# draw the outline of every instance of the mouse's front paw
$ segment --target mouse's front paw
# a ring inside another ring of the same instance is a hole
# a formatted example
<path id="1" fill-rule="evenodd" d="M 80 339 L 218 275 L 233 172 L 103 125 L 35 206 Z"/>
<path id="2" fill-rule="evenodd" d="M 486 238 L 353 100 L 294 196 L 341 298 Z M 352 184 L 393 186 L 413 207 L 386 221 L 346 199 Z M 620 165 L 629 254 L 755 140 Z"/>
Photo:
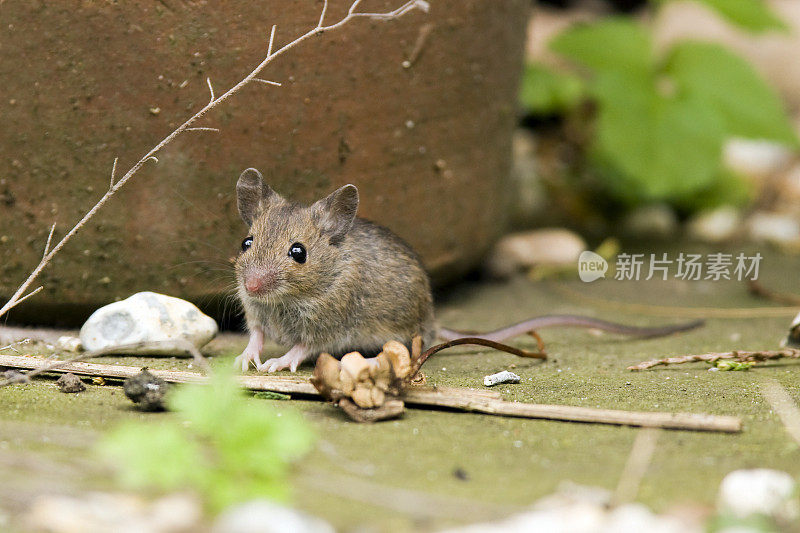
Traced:
<path id="1" fill-rule="evenodd" d="M 263 364 L 257 364 L 256 367 L 259 371 L 273 372 L 283 370 L 289 368 L 292 372 L 296 372 L 297 368 L 309 355 L 309 351 L 302 346 L 296 345 L 284 355 L 279 358 L 274 358 L 266 360 Z"/>
<path id="2" fill-rule="evenodd" d="M 243 353 L 235 358 L 234 363 L 234 368 L 241 367 L 242 372 L 246 372 L 249 368 L 251 361 L 256 368 L 260 370 L 260 368 L 263 364 L 260 359 L 260 355 L 258 352 L 249 350 L 246 349 Z"/>

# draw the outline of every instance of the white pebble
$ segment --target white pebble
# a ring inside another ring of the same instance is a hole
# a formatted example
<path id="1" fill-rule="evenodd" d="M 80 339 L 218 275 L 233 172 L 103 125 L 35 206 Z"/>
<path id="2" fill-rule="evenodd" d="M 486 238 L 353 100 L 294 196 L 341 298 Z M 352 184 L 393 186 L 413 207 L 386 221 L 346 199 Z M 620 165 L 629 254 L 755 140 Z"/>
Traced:
<path id="1" fill-rule="evenodd" d="M 207 343 L 216 335 L 218 328 L 216 322 L 189 302 L 176 298 L 152 292 L 139 292 L 124 300 L 104 306 L 93 313 L 81 329 L 80 338 L 85 350 L 97 350 L 138 343 L 155 343 L 182 339 L 190 342 L 199 348 Z M 167 355 L 184 355 L 186 350 L 151 346 L 128 351 L 128 353 Z"/>
<path id="2" fill-rule="evenodd" d="M 211 530 L 214 533 L 276 533 L 289 531 L 299 533 L 334 533 L 334 527 L 319 519 L 292 508 L 282 506 L 267 500 L 255 500 L 228 508 L 223 513 L 216 521 Z"/>
<path id="3" fill-rule="evenodd" d="M 57 339 L 56 345 L 62 350 L 72 352 L 79 352 L 82 348 L 82 344 L 79 338 L 71 336 L 62 336 Z"/>
<path id="4" fill-rule="evenodd" d="M 768 469 L 753 469 L 749 470 L 738 470 L 730 473 L 725 477 L 720 485 L 718 497 L 718 504 L 719 510 L 741 518 L 756 514 L 763 514 L 785 520 L 792 520 L 798 517 L 798 506 L 795 496 L 797 486 L 793 478 L 785 472 Z"/>
<path id="5" fill-rule="evenodd" d="M 519 383 L 521 378 L 517 375 L 509 371 L 502 371 L 492 375 L 485 376 L 483 381 L 484 385 L 488 387 L 503 383 Z"/>

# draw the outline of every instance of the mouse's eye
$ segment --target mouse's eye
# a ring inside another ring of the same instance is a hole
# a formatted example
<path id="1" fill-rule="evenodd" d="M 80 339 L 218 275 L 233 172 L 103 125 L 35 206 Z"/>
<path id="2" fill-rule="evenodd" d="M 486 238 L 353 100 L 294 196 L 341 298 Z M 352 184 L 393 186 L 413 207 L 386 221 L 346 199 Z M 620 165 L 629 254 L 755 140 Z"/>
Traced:
<path id="1" fill-rule="evenodd" d="M 293 243 L 289 249 L 288 254 L 292 259 L 298 263 L 305 263 L 306 259 L 306 250 L 304 246 L 300 243 Z"/>
<path id="2" fill-rule="evenodd" d="M 253 238 L 252 236 L 248 236 L 242 241 L 241 246 L 243 252 L 246 251 L 252 246 L 253 242 Z"/>

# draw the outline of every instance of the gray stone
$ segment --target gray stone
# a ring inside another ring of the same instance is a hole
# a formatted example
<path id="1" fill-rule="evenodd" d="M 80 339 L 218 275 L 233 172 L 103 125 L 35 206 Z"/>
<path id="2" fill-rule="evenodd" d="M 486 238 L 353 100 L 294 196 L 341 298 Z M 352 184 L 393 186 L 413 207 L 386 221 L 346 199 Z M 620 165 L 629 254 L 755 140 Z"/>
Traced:
<path id="1" fill-rule="evenodd" d="M 484 385 L 488 387 L 493 386 L 498 384 L 509 383 L 520 383 L 520 377 L 516 374 L 509 371 L 502 371 L 491 375 L 485 376 L 483 381 Z"/>
<path id="2" fill-rule="evenodd" d="M 152 292 L 143 292 L 135 294 L 124 300 L 107 305 L 94 312 L 80 330 L 80 340 L 85 350 L 108 349 L 138 343 L 163 343 L 182 339 L 190 342 L 198 348 L 206 344 L 216 335 L 218 328 L 214 320 L 201 312 L 198 308 L 189 302 L 176 298 Z M 183 355 L 186 351 L 177 346 L 144 346 L 133 349 L 126 349 L 126 354 Z"/>
<path id="3" fill-rule="evenodd" d="M 790 326 L 789 332 L 787 336 L 782 342 L 782 346 L 800 347 L 800 314 L 798 314 L 793 320 Z"/>
<path id="4" fill-rule="evenodd" d="M 699 212 L 690 219 L 687 224 L 687 231 L 690 238 L 698 241 L 715 243 L 729 240 L 736 236 L 741 227 L 742 219 L 740 210 L 732 206 L 723 206 L 718 208 Z"/>
<path id="5" fill-rule="evenodd" d="M 66 373 L 59 378 L 56 382 L 56 384 L 59 388 L 61 392 L 68 393 L 75 393 L 84 391 L 86 388 L 78 376 L 71 373 Z"/>
<path id="6" fill-rule="evenodd" d="M 747 222 L 747 229 L 750 237 L 756 241 L 767 242 L 779 245 L 795 245 L 800 243 L 800 222 L 794 218 L 788 215 L 760 211 L 752 214 Z"/>
<path id="7" fill-rule="evenodd" d="M 795 520 L 800 514 L 796 495 L 797 485 L 793 478 L 785 472 L 768 469 L 735 470 L 726 476 L 720 484 L 718 496 L 718 511 L 741 518 L 756 514 L 764 514 L 783 521 Z"/>
<path id="8" fill-rule="evenodd" d="M 580 255 L 586 248 L 586 244 L 582 237 L 571 231 L 559 228 L 548 228 L 512 234 L 508 235 L 499 241 L 489 255 L 485 267 L 488 273 L 495 277 L 507 277 L 518 271 L 537 265 L 564 266 L 576 264 Z"/>
<path id="9" fill-rule="evenodd" d="M 657 515 L 642 504 L 627 504 L 609 508 L 610 492 L 600 489 L 570 485 L 536 502 L 531 510 L 495 522 L 478 524 L 452 530 L 448 533 L 520 533 L 557 531 L 561 533 L 699 533 L 703 530 L 700 524 L 688 520 L 682 520 L 672 516 Z"/>
<path id="10" fill-rule="evenodd" d="M 150 504 L 137 496 L 109 493 L 91 493 L 74 496 L 54 495 L 43 495 L 34 500 L 24 518 L 25 530 L 59 533 L 73 533 L 77 532 L 96 533 L 111 531 L 118 533 L 179 533 L 189 531 L 198 531 L 202 512 L 198 501 L 191 496 L 180 494 L 168 495 Z"/>
<path id="11" fill-rule="evenodd" d="M 290 508 L 282 506 L 267 500 L 254 500 L 227 509 L 216 521 L 212 529 L 212 533 L 283 533 L 287 532 L 298 533 L 334 533 L 334 527 L 319 519 Z"/>
<path id="12" fill-rule="evenodd" d="M 630 235 L 665 238 L 674 237 L 678 230 L 678 222 L 677 217 L 673 209 L 669 206 L 665 204 L 651 204 L 634 209 L 625 216 L 622 225 L 623 231 Z"/>

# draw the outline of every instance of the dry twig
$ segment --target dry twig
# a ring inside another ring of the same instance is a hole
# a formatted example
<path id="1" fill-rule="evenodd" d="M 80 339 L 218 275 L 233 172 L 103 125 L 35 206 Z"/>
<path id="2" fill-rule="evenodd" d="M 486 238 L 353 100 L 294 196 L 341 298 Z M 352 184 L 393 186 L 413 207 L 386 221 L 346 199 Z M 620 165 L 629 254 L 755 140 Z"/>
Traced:
<path id="1" fill-rule="evenodd" d="M 385 20 L 398 18 L 415 9 L 427 11 L 430 5 L 424 0 L 408 0 L 395 10 L 387 12 L 357 12 L 361 0 L 354 0 L 345 16 L 335 23 L 324 25 L 329 0 L 324 0 L 320 18 L 316 26 L 287 44 L 273 51 L 276 26 L 272 27 L 266 56 L 250 73 L 221 95 L 216 97 L 210 78 L 206 80 L 211 95 L 208 103 L 159 142 L 135 163 L 119 180 L 115 181 L 117 158 L 115 158 L 111 173 L 109 188 L 93 207 L 50 249 L 50 243 L 54 229 L 52 228 L 42 259 L 11 297 L 0 309 L 0 317 L 40 290 L 40 287 L 26 294 L 28 288 L 61 249 L 108 201 L 125 184 L 150 160 L 157 162 L 156 154 L 185 131 L 207 131 L 215 128 L 198 127 L 194 125 L 211 110 L 238 92 L 249 83 L 255 81 L 270 84 L 278 84 L 259 78 L 261 71 L 277 57 L 313 36 L 337 29 L 357 18 L 367 18 Z"/>
<path id="2" fill-rule="evenodd" d="M 785 358 L 800 358 L 800 349 L 785 348 L 781 350 L 763 351 L 737 351 L 687 355 L 653 360 L 642 362 L 638 364 L 627 367 L 628 370 L 636 371 L 645 370 L 656 366 L 663 365 L 679 364 L 702 361 L 708 362 L 712 362 L 723 359 L 729 359 L 744 362 L 754 362 Z"/>
<path id="3" fill-rule="evenodd" d="M 92 358 L 113 354 L 123 354 L 129 351 L 144 348 L 161 348 L 167 350 L 181 349 L 190 354 L 204 372 L 210 373 L 210 368 L 206 359 L 191 342 L 181 339 L 171 341 L 157 342 L 141 342 L 104 349 L 85 352 L 65 360 L 41 359 L 30 357 L 16 357 L 16 359 L 8 359 L 0 360 L 0 366 L 32 369 L 28 372 L 5 380 L 0 382 L 0 388 L 22 381 L 43 373 L 58 371 L 72 371 L 76 364 Z M 103 375 L 102 372 L 94 373 L 89 371 L 88 375 Z M 129 376 L 121 376 L 108 375 L 104 377 L 131 377 Z M 102 367 L 112 367 L 115 365 L 98 365 Z"/>
<path id="4" fill-rule="evenodd" d="M 446 387 L 408 387 L 402 397 L 406 405 L 422 408 L 442 408 L 504 416 L 619 425 L 702 431 L 741 432 L 741 421 L 737 417 L 687 413 L 639 412 L 556 405 L 532 404 L 504 401 L 499 393 L 492 391 Z M 49 372 L 61 373 L 66 372 L 119 379 L 135 376 L 140 371 L 139 367 L 80 362 L 50 361 L 39 358 L 4 355 L 0 354 L 0 366 L 33 369 L 47 366 Z M 236 378 L 241 386 L 250 389 L 302 395 L 319 399 L 324 398 L 306 378 L 294 376 L 271 376 L 243 375 Z M 168 382 L 203 382 L 208 378 L 196 372 L 157 370 L 150 369 L 151 373 Z"/>

